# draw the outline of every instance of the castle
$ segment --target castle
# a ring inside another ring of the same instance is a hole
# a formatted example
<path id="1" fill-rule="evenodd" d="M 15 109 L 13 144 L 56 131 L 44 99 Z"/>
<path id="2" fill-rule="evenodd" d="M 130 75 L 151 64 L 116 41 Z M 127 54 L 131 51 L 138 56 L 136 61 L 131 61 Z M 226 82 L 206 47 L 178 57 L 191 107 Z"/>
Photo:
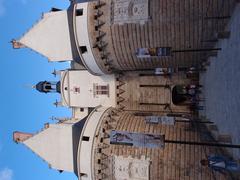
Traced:
<path id="1" fill-rule="evenodd" d="M 216 55 L 220 48 L 215 46 L 216 39 L 228 36 L 225 27 L 234 8 L 235 0 L 222 1 L 214 0 L 209 5 L 208 0 L 194 0 L 184 3 L 180 0 L 97 0 L 83 3 L 76 1 L 71 1 L 70 7 L 66 10 L 52 8 L 50 12 L 44 13 L 39 21 L 19 39 L 12 41 L 13 48 L 29 48 L 47 58 L 49 62 L 71 61 L 71 68 L 54 72 L 59 78 L 59 82 L 42 81 L 35 85 L 36 90 L 43 93 L 59 93 L 61 98 L 55 105 L 68 107 L 72 109 L 72 117 L 59 119 L 57 124 L 45 124 L 43 129 L 35 134 L 18 132 L 14 132 L 13 137 L 15 142 L 23 143 L 53 168 L 61 172 L 66 171 L 74 172 L 81 180 L 108 179 L 126 180 L 171 179 L 200 178 L 211 179 L 212 175 L 209 169 L 202 168 L 199 162 L 204 158 L 206 153 L 219 151 L 216 147 L 193 145 L 187 142 L 203 142 L 202 136 L 198 128 L 205 123 L 212 123 L 199 120 L 198 111 L 201 106 L 192 102 L 192 96 L 185 96 L 186 88 L 197 90 L 200 86 L 198 80 L 198 73 L 204 70 L 204 65 L 208 57 Z M 222 174 L 218 174 L 220 178 L 224 178 Z M 218 18 L 222 18 L 219 22 Z"/>

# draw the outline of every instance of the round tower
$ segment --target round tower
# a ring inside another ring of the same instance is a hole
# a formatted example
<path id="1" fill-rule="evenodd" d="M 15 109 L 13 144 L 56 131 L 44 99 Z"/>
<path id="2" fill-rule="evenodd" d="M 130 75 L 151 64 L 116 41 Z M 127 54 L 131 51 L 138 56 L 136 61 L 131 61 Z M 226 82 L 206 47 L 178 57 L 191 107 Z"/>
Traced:
<path id="1" fill-rule="evenodd" d="M 195 0 L 183 3 L 181 0 L 176 0 L 172 2 L 165 0 L 96 0 L 94 1 L 81 3 L 78 1 L 72 1 L 68 10 L 59 10 L 53 9 L 49 12 L 43 14 L 42 18 L 26 33 L 18 40 L 12 40 L 13 48 L 21 48 L 26 47 L 30 48 L 46 57 L 50 61 L 72 61 L 72 67 L 78 69 L 87 69 L 91 74 L 100 75 L 123 71 L 150 70 L 161 67 L 183 67 L 200 66 L 202 61 L 206 60 L 210 56 L 216 56 L 221 49 L 215 46 L 218 39 L 221 39 L 230 32 L 225 32 L 224 28 L 228 21 L 226 17 L 230 16 L 234 7 L 235 0 L 230 0 L 221 2 L 217 0 L 213 0 L 211 9 L 208 0 L 199 1 Z"/>
<path id="2" fill-rule="evenodd" d="M 112 108 L 97 107 L 88 117 L 82 131 L 80 138 L 77 157 L 78 173 L 78 178 L 82 180 L 105 179 L 153 180 L 158 179 L 183 179 L 192 177 L 195 179 L 200 176 L 206 179 L 211 177 L 211 169 L 201 167 L 200 161 L 205 158 L 205 152 L 217 153 L 218 149 L 213 147 L 186 145 L 188 144 L 182 144 L 166 143 L 170 141 L 201 142 L 200 132 L 196 131 L 191 131 L 191 123 L 176 120 L 175 123 L 153 123 L 146 121 L 149 114 L 122 111 Z M 118 142 L 113 142 L 114 138 L 112 138 L 114 132 L 123 133 L 123 136 L 119 136 Z M 166 117 L 166 115 L 158 112 L 151 114 L 153 116 Z M 224 178 L 224 174 L 218 174 L 220 178 Z M 126 142 L 131 140 L 131 144 Z"/>
<path id="3" fill-rule="evenodd" d="M 108 73 L 129 70 L 138 70 L 153 69 L 159 67 L 186 67 L 197 66 L 210 55 L 215 54 L 221 49 L 214 48 L 218 32 L 224 31 L 224 27 L 228 21 L 224 19 L 219 21 L 217 27 L 213 20 L 207 20 L 206 16 L 211 17 L 215 17 L 217 11 L 219 18 L 224 13 L 217 8 L 232 3 L 226 2 L 220 5 L 217 0 L 212 3 L 214 4 L 209 11 L 207 0 L 201 2 L 191 1 L 187 4 L 180 0 L 176 0 L 172 2 L 165 0 L 133 0 L 129 1 L 121 0 L 98 0 L 93 2 L 83 3 L 75 3 L 73 10 L 73 27 L 76 39 L 75 41 L 83 63 L 88 70 L 96 74 Z M 233 7 L 228 7 L 225 12 L 230 13 Z"/>

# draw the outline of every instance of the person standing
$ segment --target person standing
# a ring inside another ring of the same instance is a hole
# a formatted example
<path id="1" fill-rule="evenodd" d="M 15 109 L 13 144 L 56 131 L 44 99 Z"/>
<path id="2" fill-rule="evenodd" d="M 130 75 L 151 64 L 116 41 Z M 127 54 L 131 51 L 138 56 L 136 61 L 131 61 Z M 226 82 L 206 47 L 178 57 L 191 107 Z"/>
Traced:
<path id="1" fill-rule="evenodd" d="M 208 159 L 204 159 L 200 161 L 201 165 L 206 166 L 207 166 L 212 169 L 216 171 L 225 172 L 223 171 L 234 172 L 240 172 L 240 164 L 233 160 L 231 160 L 224 156 L 218 155 L 211 155 L 206 158 Z"/>

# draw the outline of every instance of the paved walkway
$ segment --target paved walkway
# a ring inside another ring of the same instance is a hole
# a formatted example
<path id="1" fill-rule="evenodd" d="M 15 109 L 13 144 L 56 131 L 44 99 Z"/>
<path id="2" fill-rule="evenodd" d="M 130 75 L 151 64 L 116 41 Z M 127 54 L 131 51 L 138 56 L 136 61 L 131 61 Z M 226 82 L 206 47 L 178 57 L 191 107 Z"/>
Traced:
<path id="1" fill-rule="evenodd" d="M 211 58 L 210 60 L 211 64 L 206 72 L 201 75 L 201 82 L 204 86 L 204 92 L 206 99 L 205 106 L 206 104 L 206 110 L 201 113 L 205 114 L 210 120 L 215 122 L 218 127 L 221 134 L 231 134 L 234 144 L 240 144 L 240 4 L 238 4 L 231 19 L 230 23 L 227 29 L 231 31 L 231 36 L 228 40 L 220 40 L 217 46 L 223 48 L 216 58 Z M 234 157 L 240 159 L 240 150 L 236 149 L 234 152 Z"/>

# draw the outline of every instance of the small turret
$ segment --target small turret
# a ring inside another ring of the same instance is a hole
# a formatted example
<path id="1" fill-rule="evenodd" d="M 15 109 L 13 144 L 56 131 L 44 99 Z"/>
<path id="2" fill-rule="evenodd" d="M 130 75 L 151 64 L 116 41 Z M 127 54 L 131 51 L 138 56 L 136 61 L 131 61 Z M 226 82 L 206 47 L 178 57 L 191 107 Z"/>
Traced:
<path id="1" fill-rule="evenodd" d="M 54 93 L 56 92 L 61 93 L 60 86 L 60 81 L 56 82 L 43 81 L 39 82 L 36 86 L 33 87 L 40 92 L 45 93 Z"/>

